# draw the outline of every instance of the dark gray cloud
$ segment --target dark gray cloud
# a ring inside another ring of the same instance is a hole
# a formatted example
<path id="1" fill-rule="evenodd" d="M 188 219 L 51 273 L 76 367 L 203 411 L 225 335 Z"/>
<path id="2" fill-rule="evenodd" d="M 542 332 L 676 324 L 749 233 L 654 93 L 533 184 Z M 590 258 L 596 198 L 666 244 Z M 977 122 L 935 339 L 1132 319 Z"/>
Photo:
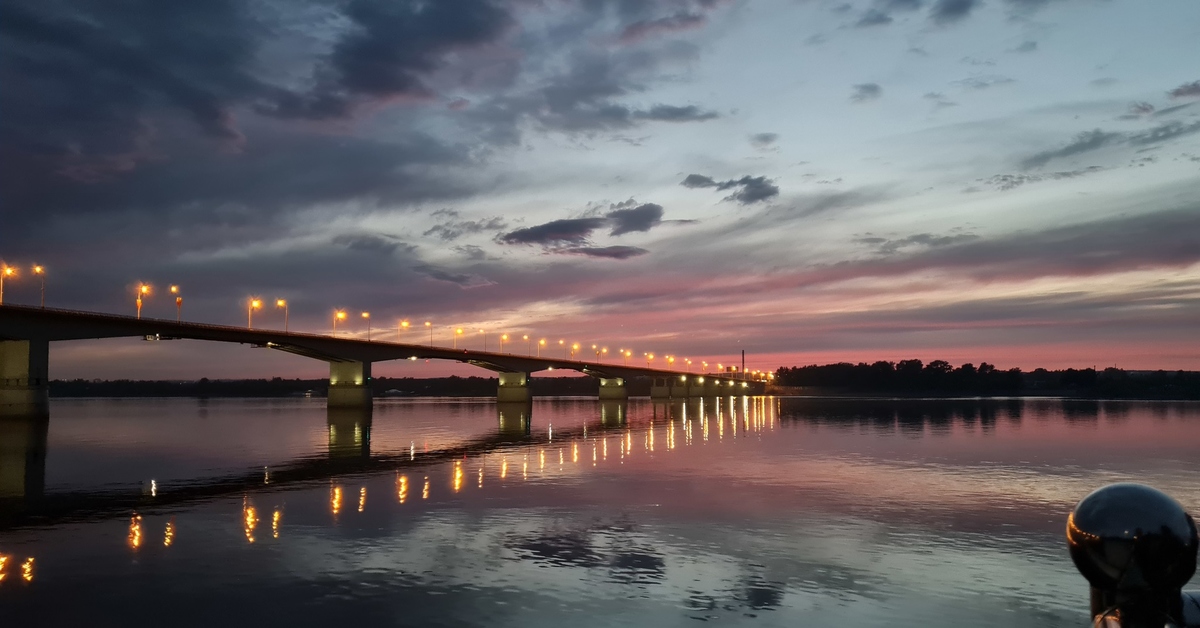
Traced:
<path id="1" fill-rule="evenodd" d="M 964 88 L 974 90 L 984 90 L 996 86 L 1014 82 L 1014 80 L 1008 77 L 997 75 L 983 75 L 955 81 L 951 84 Z"/>
<path id="2" fill-rule="evenodd" d="M 1169 91 L 1168 96 L 1173 99 L 1178 98 L 1200 97 L 1200 80 L 1183 84 Z"/>
<path id="3" fill-rule="evenodd" d="M 887 25 L 894 21 L 892 17 L 886 13 L 877 9 L 872 8 L 867 10 L 855 24 L 855 27 L 862 28 Z"/>
<path id="4" fill-rule="evenodd" d="M 574 255 L 580 255 L 589 257 L 622 260 L 646 254 L 650 252 L 645 249 L 629 246 L 608 246 L 606 247 L 571 247 L 558 249 L 554 252 L 565 254 Z"/>
<path id="5" fill-rule="evenodd" d="M 751 135 L 749 138 L 751 145 L 759 149 L 765 149 L 770 147 L 778 141 L 779 137 L 778 133 L 757 133 Z"/>
<path id="6" fill-rule="evenodd" d="M 607 223 L 606 218 L 592 217 L 590 218 L 560 219 L 539 225 L 515 230 L 497 237 L 498 241 L 505 244 L 535 244 L 548 245 L 581 244 L 587 242 L 594 231 L 604 227 Z"/>
<path id="7" fill-rule="evenodd" d="M 664 211 L 663 206 L 652 203 L 646 203 L 636 207 L 625 209 L 619 209 L 609 212 L 606 216 L 612 225 L 610 235 L 617 236 L 633 232 L 645 232 L 656 226 L 661 224 Z"/>
<path id="8" fill-rule="evenodd" d="M 850 97 L 851 102 L 861 103 L 877 99 L 882 96 L 882 87 L 875 83 L 866 83 L 864 84 L 858 84 L 853 86 L 853 91 Z"/>
<path id="9" fill-rule="evenodd" d="M 872 246 L 880 253 L 886 255 L 894 254 L 903 250 L 910 250 L 914 248 L 933 248 L 944 247 L 961 244 L 979 239 L 979 236 L 972 233 L 955 233 L 943 235 L 939 235 L 928 233 L 919 233 L 899 238 L 867 237 L 857 238 L 858 242 Z"/>
<path id="10" fill-rule="evenodd" d="M 880 5 L 889 10 L 904 11 L 914 11 L 920 9 L 924 4 L 924 0 L 886 0 Z"/>
<path id="11" fill-rule="evenodd" d="M 643 111 L 632 111 L 630 115 L 633 119 L 653 121 L 674 122 L 689 122 L 710 120 L 719 117 L 718 113 L 701 109 L 695 105 L 681 106 L 663 105 L 659 104 Z"/>
<path id="12" fill-rule="evenodd" d="M 1151 104 L 1143 101 L 1141 102 L 1133 102 L 1128 106 L 1127 113 L 1118 117 L 1121 119 L 1136 119 L 1150 115 L 1155 112 L 1155 107 Z"/>
<path id="13" fill-rule="evenodd" d="M 421 263 L 413 265 L 413 270 L 432 279 L 454 284 L 464 288 L 474 288 L 492 284 L 492 282 L 478 275 L 468 273 L 464 273 L 438 268 L 428 264 Z"/>
<path id="14" fill-rule="evenodd" d="M 681 183 L 684 187 L 693 188 L 714 188 L 719 191 L 732 189 L 736 191 L 723 200 L 732 200 L 744 205 L 747 205 L 768 200 L 779 194 L 779 188 L 768 179 L 762 176 L 757 177 L 745 176 L 741 178 L 718 182 L 710 177 L 696 174 L 689 174 Z"/>
<path id="15" fill-rule="evenodd" d="M 951 101 L 943 94 L 939 92 L 929 92 L 923 95 L 923 98 L 927 100 L 933 101 L 935 109 L 939 109 L 956 106 L 958 103 Z"/>
<path id="16" fill-rule="evenodd" d="M 652 19 L 637 21 L 626 26 L 619 35 L 619 40 L 623 43 L 636 43 L 650 37 L 682 31 L 697 29 L 705 25 L 707 18 L 703 14 L 687 12 L 680 12 L 673 15 Z"/>
<path id="17" fill-rule="evenodd" d="M 1012 49 L 1012 52 L 1019 53 L 1030 53 L 1035 52 L 1038 48 L 1038 44 L 1036 41 L 1028 40 L 1023 42 L 1019 45 Z"/>
<path id="18" fill-rule="evenodd" d="M 475 220 L 464 220 L 458 219 L 458 212 L 451 210 L 440 210 L 433 215 L 439 215 L 447 219 L 432 227 L 423 233 L 422 235 L 436 237 L 445 241 L 453 241 L 465 235 L 475 234 L 487 231 L 497 231 L 507 227 L 507 222 L 499 217 L 484 218 Z"/>
<path id="19" fill-rule="evenodd" d="M 488 0 L 441 0 L 429 3 L 411 1 L 351 0 L 344 5 L 343 15 L 354 24 L 334 46 L 328 57 L 314 69 L 313 88 L 305 93 L 278 89 L 260 100 L 258 109 L 262 113 L 288 118 L 297 117 L 320 119 L 347 116 L 362 97 L 371 100 L 403 98 L 430 99 L 435 93 L 424 78 L 441 67 L 450 53 L 494 43 L 515 23 L 507 9 Z"/>
<path id="20" fill-rule="evenodd" d="M 354 251 L 389 255 L 395 252 L 401 245 L 397 237 L 368 234 L 344 234 L 332 238 L 331 243 L 338 246 L 343 246 Z"/>
<path id="21" fill-rule="evenodd" d="M 956 23 L 967 17 L 980 3 L 976 0 L 937 0 L 931 8 L 929 14 L 929 19 L 939 25 L 947 25 Z"/>
<path id="22" fill-rule="evenodd" d="M 1105 132 L 1098 129 L 1081 133 L 1075 137 L 1073 141 L 1062 147 L 1055 149 L 1038 153 L 1026 158 L 1021 161 L 1021 168 L 1028 169 L 1042 166 L 1052 160 L 1076 155 L 1096 150 L 1103 147 L 1117 143 L 1123 139 L 1123 134 Z"/>
<path id="23" fill-rule="evenodd" d="M 1000 174 L 978 181 L 1002 191 L 1011 190 L 1026 184 L 1049 180 L 1058 180 L 1075 178 L 1104 170 L 1099 166 L 1090 166 L 1078 170 L 1054 172 L 1042 174 L 1029 174 L 1025 173 L 1009 174 Z"/>
<path id="24" fill-rule="evenodd" d="M 1020 165 L 1024 170 L 1042 166 L 1054 159 L 1069 157 L 1117 145 L 1144 146 L 1157 144 L 1185 136 L 1200 133 L 1200 121 L 1189 123 L 1171 121 L 1142 132 L 1134 133 L 1106 132 L 1099 129 L 1081 133 L 1070 142 L 1061 148 L 1040 152 L 1021 160 Z"/>

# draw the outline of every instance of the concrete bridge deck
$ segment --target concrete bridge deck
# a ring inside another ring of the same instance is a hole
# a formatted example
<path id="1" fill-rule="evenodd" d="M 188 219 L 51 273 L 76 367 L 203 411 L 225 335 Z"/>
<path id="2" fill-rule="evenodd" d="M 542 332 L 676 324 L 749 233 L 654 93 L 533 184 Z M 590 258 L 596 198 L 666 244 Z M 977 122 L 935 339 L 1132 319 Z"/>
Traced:
<path id="1" fill-rule="evenodd" d="M 329 407 L 370 407 L 371 392 L 366 383 L 371 378 L 371 364 L 380 361 L 434 359 L 468 363 L 500 374 L 497 399 L 503 402 L 529 400 L 528 378 L 532 373 L 550 370 L 574 370 L 600 379 L 600 399 L 623 399 L 627 396 L 625 380 L 636 377 L 653 378 L 652 396 L 659 398 L 762 394 L 763 382 L 742 380 L 730 374 L 711 374 L 641 367 L 608 362 L 563 359 L 412 344 L 263 329 L 254 329 L 79 311 L 0 304 L 0 415 L 35 415 L 47 412 L 49 342 L 122 337 L 197 340 L 246 344 L 282 351 L 330 363 Z"/>

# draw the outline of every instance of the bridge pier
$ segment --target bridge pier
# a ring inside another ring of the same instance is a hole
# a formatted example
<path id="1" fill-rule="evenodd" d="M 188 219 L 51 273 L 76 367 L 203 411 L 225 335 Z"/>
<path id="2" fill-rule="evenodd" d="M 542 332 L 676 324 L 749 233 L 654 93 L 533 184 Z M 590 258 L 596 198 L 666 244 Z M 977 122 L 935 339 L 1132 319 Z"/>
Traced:
<path id="1" fill-rule="evenodd" d="M 327 398 L 327 408 L 370 408 L 372 404 L 372 394 L 369 384 L 371 376 L 371 362 L 347 361 L 349 362 L 330 362 L 330 382 Z"/>
<path id="2" fill-rule="evenodd" d="M 526 402 L 533 399 L 528 386 L 528 374 L 523 372 L 501 372 L 498 374 L 499 382 L 497 393 L 497 401 L 501 403 L 518 402 Z"/>
<path id="3" fill-rule="evenodd" d="M 667 399 L 671 397 L 671 383 L 668 378 L 658 377 L 654 377 L 651 386 L 651 393 L 650 395 L 652 399 Z"/>
<path id="4" fill-rule="evenodd" d="M 626 425 L 627 402 L 623 399 L 619 400 L 605 400 L 602 396 L 600 405 L 601 415 L 601 424 L 605 427 L 618 427 Z"/>
<path id="5" fill-rule="evenodd" d="M 48 381 L 49 341 L 42 339 L 10 340 L 0 341 L 0 417 L 48 417 Z"/>
<path id="6" fill-rule="evenodd" d="M 628 398 L 628 394 L 625 384 L 624 378 L 599 378 L 598 398 L 601 400 L 624 400 Z"/>

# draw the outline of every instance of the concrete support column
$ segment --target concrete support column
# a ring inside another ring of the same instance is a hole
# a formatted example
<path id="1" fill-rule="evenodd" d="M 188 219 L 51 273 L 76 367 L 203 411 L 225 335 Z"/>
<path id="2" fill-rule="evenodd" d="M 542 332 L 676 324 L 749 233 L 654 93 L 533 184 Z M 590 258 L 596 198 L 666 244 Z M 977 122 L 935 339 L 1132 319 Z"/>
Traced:
<path id="1" fill-rule="evenodd" d="M 513 373 L 505 373 L 503 372 L 499 374 L 499 382 L 497 394 L 497 401 L 502 403 L 513 402 L 523 402 L 530 401 L 532 398 L 528 385 L 528 374 L 523 372 Z"/>
<path id="2" fill-rule="evenodd" d="M 0 417 L 48 417 L 48 340 L 23 340 L 0 341 Z"/>
<path id="3" fill-rule="evenodd" d="M 674 399 L 686 399 L 688 396 L 688 382 L 686 376 L 675 376 L 668 378 L 668 380 L 670 387 L 670 397 Z"/>
<path id="4" fill-rule="evenodd" d="M 372 394 L 369 384 L 371 373 L 371 362 L 330 362 L 330 383 L 327 399 L 327 408 L 370 408 L 372 404 Z"/>
<path id="5" fill-rule="evenodd" d="M 602 400 L 624 400 L 628 398 L 628 395 L 623 378 L 599 378 L 598 398 Z"/>
<path id="6" fill-rule="evenodd" d="M 655 377 L 652 382 L 651 389 L 651 399 L 667 399 L 671 397 L 671 383 L 667 378 Z"/>

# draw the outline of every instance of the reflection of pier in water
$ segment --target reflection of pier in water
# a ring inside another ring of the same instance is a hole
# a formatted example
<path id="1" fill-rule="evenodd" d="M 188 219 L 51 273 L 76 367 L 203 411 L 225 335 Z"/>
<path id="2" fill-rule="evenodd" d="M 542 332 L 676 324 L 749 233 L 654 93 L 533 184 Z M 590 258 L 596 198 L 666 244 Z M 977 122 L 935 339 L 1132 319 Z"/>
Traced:
<path id="1" fill-rule="evenodd" d="M 497 403 L 497 428 L 495 432 L 458 445 L 430 452 L 371 453 L 372 412 L 336 407 L 327 411 L 328 448 L 326 457 L 304 458 L 250 472 L 172 487 L 169 491 L 88 492 L 46 494 L 44 490 L 45 467 L 49 418 L 16 417 L 0 419 L 0 529 L 24 525 L 48 524 L 99 516 L 127 514 L 131 510 L 168 507 L 255 490 L 279 490 L 286 487 L 344 476 L 418 468 L 487 454 L 536 441 L 541 436 L 532 431 L 533 402 Z M 556 438 L 570 439 L 591 430 L 620 428 L 625 425 L 626 401 L 607 401 L 600 404 L 600 419 L 579 428 L 556 431 Z"/>
<path id="2" fill-rule="evenodd" d="M 328 446 L 326 456 L 303 458 L 245 473 L 146 490 L 44 493 L 47 423 L 46 419 L 6 419 L 1 427 L 4 446 L 0 451 L 0 529 L 127 514 L 131 511 L 150 511 L 252 491 L 277 491 L 291 486 L 343 477 L 393 471 L 398 472 L 493 454 L 540 442 L 574 442 L 571 458 L 579 460 L 578 442 L 628 427 L 627 401 L 601 401 L 597 408 L 599 417 L 579 427 L 535 433 L 532 429 L 533 402 L 496 403 L 497 430 L 465 443 L 430 452 L 371 453 L 372 413 L 342 408 L 327 410 Z M 665 445 L 674 449 L 676 427 L 680 428 L 684 445 L 707 440 L 711 424 L 714 441 L 724 436 L 727 422 L 731 435 L 765 426 L 769 408 L 773 423 L 775 404 L 767 399 L 739 397 L 653 403 L 646 428 L 669 428 Z M 617 447 L 623 451 L 634 446 L 626 432 Z M 655 437 L 650 433 L 645 444 L 653 451 Z"/>

